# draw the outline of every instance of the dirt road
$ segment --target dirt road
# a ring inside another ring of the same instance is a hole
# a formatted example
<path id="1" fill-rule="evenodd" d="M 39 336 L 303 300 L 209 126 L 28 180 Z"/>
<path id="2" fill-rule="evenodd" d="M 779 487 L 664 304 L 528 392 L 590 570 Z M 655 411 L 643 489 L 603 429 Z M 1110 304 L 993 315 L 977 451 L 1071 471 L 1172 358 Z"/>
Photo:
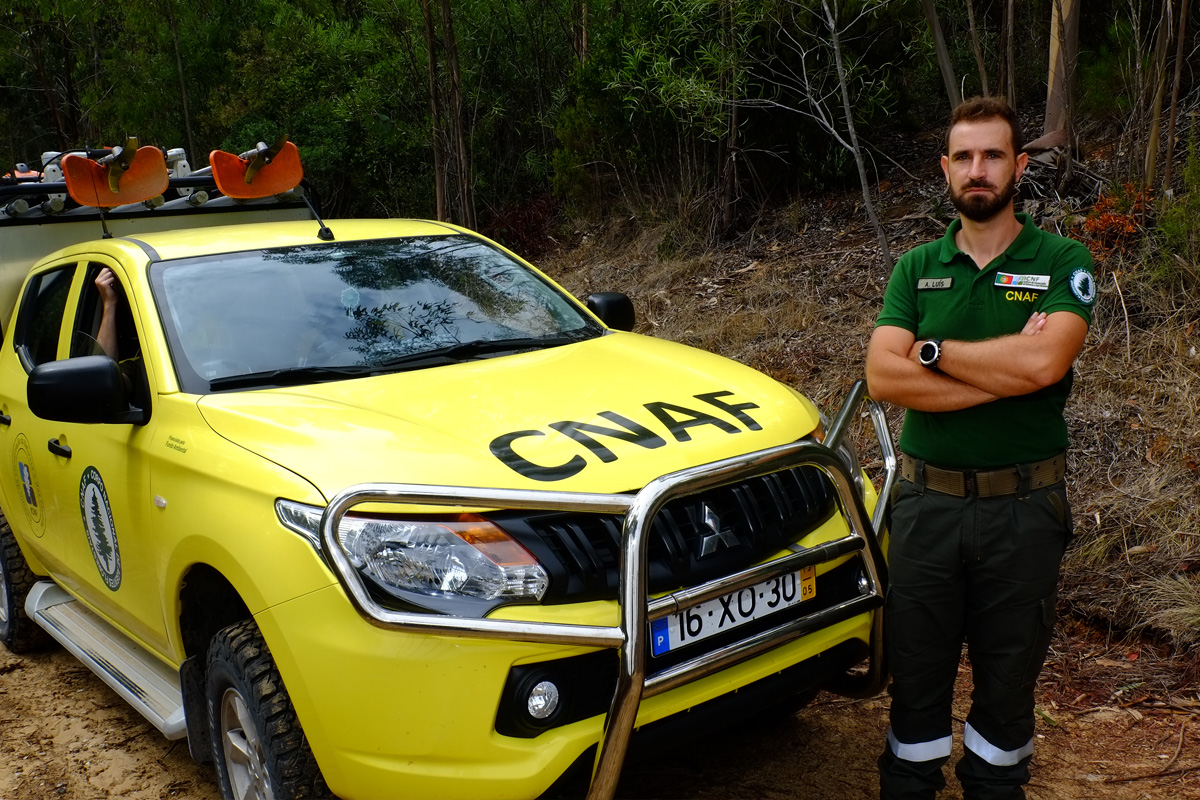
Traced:
<path id="1" fill-rule="evenodd" d="M 1038 742 L 1030 800 L 1141 800 L 1145 798 L 1200 799 L 1200 700 L 1194 687 L 1183 692 L 1169 662 L 1149 648 L 1117 647 L 1086 636 L 1059 637 L 1039 690 Z M 43 800 L 47 798 L 146 800 L 169 798 L 218 799 L 211 771 L 191 763 L 185 742 L 169 743 L 96 678 L 61 649 L 17 658 L 0 646 L 0 797 L 4 800 Z M 617 795 L 623 798 L 810 798 L 816 800 L 864 800 L 878 795 L 874 761 L 886 730 L 886 697 L 857 702 L 823 695 L 803 713 L 750 729 L 732 730 L 691 749 L 628 767 Z M 964 665 L 956 714 L 961 722 L 967 708 L 967 673 Z M 952 781 L 942 800 L 958 800 L 962 793 Z"/>

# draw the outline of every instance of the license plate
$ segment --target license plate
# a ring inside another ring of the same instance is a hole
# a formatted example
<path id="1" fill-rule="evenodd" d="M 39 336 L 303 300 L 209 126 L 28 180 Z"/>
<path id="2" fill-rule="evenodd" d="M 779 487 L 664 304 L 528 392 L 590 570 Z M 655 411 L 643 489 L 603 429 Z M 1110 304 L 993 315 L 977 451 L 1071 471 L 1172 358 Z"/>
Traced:
<path id="1" fill-rule="evenodd" d="M 651 622 L 652 655 L 658 656 L 698 642 L 718 634 L 791 607 L 816 597 L 816 573 L 814 565 L 798 571 L 770 579 Z"/>

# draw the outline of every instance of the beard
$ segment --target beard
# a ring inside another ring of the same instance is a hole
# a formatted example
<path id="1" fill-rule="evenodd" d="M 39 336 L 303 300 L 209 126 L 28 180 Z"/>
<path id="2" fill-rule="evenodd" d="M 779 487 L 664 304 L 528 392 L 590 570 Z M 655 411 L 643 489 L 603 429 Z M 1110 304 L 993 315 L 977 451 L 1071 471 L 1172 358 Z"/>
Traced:
<path id="1" fill-rule="evenodd" d="M 966 218 L 975 222 L 986 222 L 1005 209 L 1017 193 L 1015 173 L 1000 187 L 995 187 L 985 181 L 968 181 L 959 191 L 950 186 L 950 199 L 954 207 Z M 968 191 L 975 188 L 999 189 L 994 194 L 986 195 L 969 194 Z"/>

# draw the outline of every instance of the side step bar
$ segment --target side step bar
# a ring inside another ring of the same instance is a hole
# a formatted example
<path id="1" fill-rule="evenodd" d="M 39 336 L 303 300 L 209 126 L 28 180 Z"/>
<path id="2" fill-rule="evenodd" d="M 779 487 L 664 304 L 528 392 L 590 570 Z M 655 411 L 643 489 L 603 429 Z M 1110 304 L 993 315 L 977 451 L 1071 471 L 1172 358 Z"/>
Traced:
<path id="1" fill-rule="evenodd" d="M 185 738 L 187 733 L 179 674 L 102 619 L 51 581 L 40 581 L 31 588 L 25 606 L 27 615 L 95 673 L 111 688 L 138 711 L 167 738 L 173 740 Z"/>

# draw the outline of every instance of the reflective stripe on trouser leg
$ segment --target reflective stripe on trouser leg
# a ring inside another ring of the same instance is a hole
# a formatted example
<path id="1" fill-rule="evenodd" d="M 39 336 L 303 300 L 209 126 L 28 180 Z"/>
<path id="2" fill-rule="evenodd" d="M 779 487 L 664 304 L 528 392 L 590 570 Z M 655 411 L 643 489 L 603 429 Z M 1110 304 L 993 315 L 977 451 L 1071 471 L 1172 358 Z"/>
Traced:
<path id="1" fill-rule="evenodd" d="M 924 762 L 939 759 L 944 759 L 950 756 L 952 749 L 952 736 L 947 736 L 931 741 L 915 743 L 903 743 L 896 738 L 893 731 L 889 729 L 888 736 L 888 743 L 894 755 L 901 760 L 912 762 Z"/>
<path id="2" fill-rule="evenodd" d="M 1062 484 L 1031 491 L 1028 498 L 1004 497 L 979 500 L 975 522 L 976 537 L 965 554 L 970 569 L 966 635 L 974 680 L 971 707 L 964 736 L 965 752 L 955 769 L 968 800 L 1017 800 L 1025 796 L 1022 788 L 1029 780 L 1035 728 L 1035 686 L 1049 645 L 1053 626 L 1059 569 L 1071 522 Z"/>
<path id="3" fill-rule="evenodd" d="M 892 673 L 890 714 L 891 732 L 879 760 L 881 798 L 888 800 L 932 800 L 945 785 L 942 769 L 949 758 L 952 727 L 953 688 L 962 652 L 966 599 L 960 540 L 964 500 L 921 490 L 910 481 L 901 481 L 896 486 L 890 520 L 889 579 L 884 612 L 887 651 Z"/>
<path id="4" fill-rule="evenodd" d="M 972 752 L 991 765 L 1001 767 L 1014 766 L 1018 764 L 1024 759 L 1032 755 L 1034 748 L 1034 739 L 1030 738 L 1027 743 L 1015 750 L 1003 750 L 995 746 L 980 734 L 971 724 L 967 723 L 964 730 L 964 747 Z"/>

